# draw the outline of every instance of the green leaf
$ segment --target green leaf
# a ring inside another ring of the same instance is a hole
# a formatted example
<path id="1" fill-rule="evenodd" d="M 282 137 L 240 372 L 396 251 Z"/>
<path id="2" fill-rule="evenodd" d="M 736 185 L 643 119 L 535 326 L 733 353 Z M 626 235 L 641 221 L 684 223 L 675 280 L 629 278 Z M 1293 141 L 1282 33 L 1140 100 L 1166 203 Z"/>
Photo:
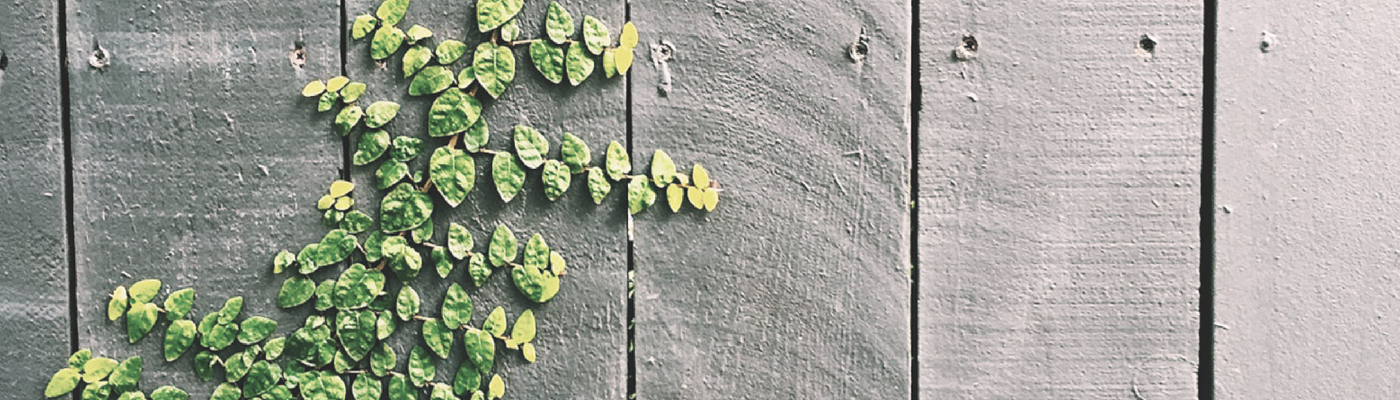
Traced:
<path id="1" fill-rule="evenodd" d="M 421 306 L 421 301 L 416 291 L 410 286 L 405 285 L 401 289 L 397 297 L 396 308 L 396 312 L 400 320 L 404 321 L 408 321 L 418 314 Z"/>
<path id="2" fill-rule="evenodd" d="M 346 136 L 360 121 L 364 115 L 363 109 L 357 105 L 353 105 L 342 108 L 336 117 L 334 122 L 337 133 L 341 136 Z"/>
<path id="3" fill-rule="evenodd" d="M 381 190 L 386 189 L 395 184 L 403 180 L 408 175 L 409 169 L 406 163 L 395 161 L 385 161 L 376 171 L 376 187 Z"/>
<path id="4" fill-rule="evenodd" d="M 92 359 L 92 351 L 89 349 L 80 349 L 69 356 L 67 364 L 71 367 L 81 369 L 88 361 Z"/>
<path id="5" fill-rule="evenodd" d="M 430 255 L 432 261 L 439 276 L 445 279 L 451 272 L 455 266 L 445 247 L 433 246 Z"/>
<path id="6" fill-rule="evenodd" d="M 479 119 L 482 107 L 479 101 L 463 92 L 458 88 L 450 88 L 443 92 L 433 103 L 430 109 L 429 120 L 429 135 L 433 137 L 447 137 L 466 131 Z"/>
<path id="7" fill-rule="evenodd" d="M 520 191 L 523 186 L 525 177 L 525 172 L 515 160 L 511 154 L 506 152 L 499 152 L 494 156 L 492 164 L 492 170 L 493 180 L 497 190 L 503 202 L 510 202 Z"/>
<path id="8" fill-rule="evenodd" d="M 546 16 L 546 33 L 549 40 L 557 44 L 564 44 L 574 33 L 575 28 L 572 16 L 565 8 L 556 1 L 553 1 L 549 4 Z"/>
<path id="9" fill-rule="evenodd" d="M 512 19 L 501 26 L 499 31 L 501 40 L 509 42 L 514 41 L 519 38 L 520 30 L 518 20 Z"/>
<path id="10" fill-rule="evenodd" d="M 364 265 L 356 263 L 342 272 L 336 282 L 333 292 L 333 303 L 337 309 L 356 309 L 365 307 L 382 291 L 384 278 L 381 272 L 366 269 Z"/>
<path id="11" fill-rule="evenodd" d="M 330 91 L 327 91 L 321 95 L 318 101 L 317 110 L 319 112 L 329 111 L 334 106 L 340 102 L 341 97 L 339 93 Z"/>
<path id="12" fill-rule="evenodd" d="M 564 66 L 564 55 L 565 51 L 564 47 L 555 45 L 544 41 L 535 41 L 530 44 L 529 49 L 532 62 L 543 77 L 553 83 L 558 83 L 562 81 L 565 75 Z"/>
<path id="13" fill-rule="evenodd" d="M 591 153 L 589 148 L 583 140 L 574 134 L 565 132 L 561 144 L 561 157 L 564 164 L 568 166 L 571 173 L 582 173 L 591 161 Z"/>
<path id="14" fill-rule="evenodd" d="M 155 279 L 148 279 L 134 283 L 130 288 L 128 292 L 133 303 L 150 303 L 158 293 L 162 285 L 160 281 Z"/>
<path id="15" fill-rule="evenodd" d="M 595 64 L 593 59 L 584 49 L 584 45 L 579 42 L 573 42 L 569 47 L 567 53 L 567 71 L 570 83 L 574 86 L 578 86 L 583 82 L 592 74 Z"/>
<path id="16" fill-rule="evenodd" d="M 410 27 L 406 33 L 408 39 L 411 43 L 415 43 L 431 37 L 433 36 L 432 31 L 420 25 L 416 24 Z"/>
<path id="17" fill-rule="evenodd" d="M 658 149 L 654 151 L 651 163 L 651 176 L 654 184 L 658 187 L 665 187 L 674 181 L 676 174 L 676 167 L 672 160 L 663 150 Z"/>
<path id="18" fill-rule="evenodd" d="M 210 396 L 210 400 L 238 400 L 241 396 L 241 391 L 238 387 L 228 383 L 221 383 Z"/>
<path id="19" fill-rule="evenodd" d="M 230 323 L 224 324 L 219 323 L 219 313 L 212 313 L 205 316 L 198 327 L 200 344 L 209 349 L 215 351 L 221 350 L 234 342 L 237 336 L 238 325 Z"/>
<path id="20" fill-rule="evenodd" d="M 412 81 L 409 88 L 409 95 L 414 96 L 420 96 L 439 93 L 453 86 L 454 80 L 454 75 L 452 71 L 445 67 L 441 66 L 431 66 L 423 69 Z"/>
<path id="21" fill-rule="evenodd" d="M 406 13 L 409 4 L 409 0 L 384 0 L 377 9 L 376 16 L 387 26 L 397 25 L 402 20 Z"/>
<path id="22" fill-rule="evenodd" d="M 559 287 L 559 278 L 550 271 L 520 265 L 512 269 L 512 278 L 518 290 L 527 298 L 537 303 L 545 303 L 557 294 Z"/>
<path id="23" fill-rule="evenodd" d="M 153 304 L 147 303 L 134 303 L 128 311 L 126 317 L 128 337 L 130 343 L 135 343 L 148 334 L 159 317 L 159 307 Z"/>
<path id="24" fill-rule="evenodd" d="M 318 284 L 315 291 L 315 301 L 313 306 L 316 311 L 325 311 L 334 308 L 334 301 L 333 296 L 335 280 L 326 279 Z"/>
<path id="25" fill-rule="evenodd" d="M 606 78 L 611 78 L 618 74 L 615 49 L 608 48 L 603 51 L 602 64 L 602 68 Z"/>
<path id="26" fill-rule="evenodd" d="M 457 395 L 465 395 L 479 389 L 481 384 L 481 377 L 474 365 L 470 362 L 461 362 L 454 378 L 452 389 Z"/>
<path id="27" fill-rule="evenodd" d="M 390 336 L 396 329 L 396 324 L 393 319 L 392 312 L 385 311 L 378 314 L 375 326 L 375 335 L 377 340 L 383 340 Z"/>
<path id="28" fill-rule="evenodd" d="M 611 39 L 608 27 L 600 20 L 590 15 L 586 15 L 582 22 L 584 40 L 590 53 L 594 55 L 599 55 L 607 47 L 611 44 Z"/>
<path id="29" fill-rule="evenodd" d="M 283 284 L 277 296 L 277 305 L 281 308 L 288 308 L 297 306 L 303 304 L 311 298 L 315 291 L 315 283 L 310 279 L 302 276 L 294 275 L 288 278 Z"/>
<path id="30" fill-rule="evenodd" d="M 473 313 L 473 303 L 469 295 L 461 286 L 454 282 L 450 286 L 445 295 L 442 306 L 442 315 L 443 321 L 447 328 L 454 330 L 469 324 Z"/>
<path id="31" fill-rule="evenodd" d="M 638 33 L 635 27 L 631 22 L 627 22 L 623 27 L 619 38 L 620 46 L 624 48 L 632 48 L 636 46 L 638 42 Z"/>
<path id="32" fill-rule="evenodd" d="M 344 400 L 346 395 L 346 390 L 344 382 L 339 376 L 330 374 L 323 374 L 318 379 L 310 380 L 303 384 L 302 393 L 304 400 Z"/>
<path id="33" fill-rule="evenodd" d="M 459 89 L 467 90 L 475 80 L 474 67 L 469 65 L 461 70 L 458 74 L 457 80 Z"/>
<path id="34" fill-rule="evenodd" d="M 381 230 L 387 233 L 401 232 L 417 227 L 429 219 L 433 211 L 433 203 L 429 196 L 416 190 L 409 184 L 399 184 L 385 196 L 381 203 L 380 212 L 381 224 Z"/>
<path id="35" fill-rule="evenodd" d="M 125 360 L 118 364 L 109 377 L 108 381 L 112 386 L 114 392 L 122 393 L 131 391 L 135 389 L 140 381 L 143 368 L 143 362 L 141 356 L 134 356 Z"/>
<path id="36" fill-rule="evenodd" d="M 246 319 L 240 324 L 240 328 L 238 336 L 238 341 L 245 345 L 249 345 L 261 342 L 274 333 L 277 327 L 277 322 L 267 318 L 259 316 L 254 316 Z"/>
<path id="37" fill-rule="evenodd" d="M 241 312 L 243 307 L 244 302 L 242 296 L 237 296 L 227 299 L 223 307 L 217 312 L 218 318 L 218 323 L 223 324 L 230 324 L 234 322 Z M 327 237 L 331 237 L 332 235 L 328 233 Z M 330 233 L 335 233 L 335 230 Z"/>
<path id="38" fill-rule="evenodd" d="M 192 321 L 185 319 L 173 321 L 166 330 L 163 343 L 163 351 L 166 362 L 171 362 L 183 355 L 194 342 L 196 331 L 196 326 Z"/>
<path id="39" fill-rule="evenodd" d="M 295 255 L 285 250 L 281 250 L 274 258 L 273 267 L 273 274 L 281 274 L 285 269 L 292 267 L 296 262 Z"/>
<path id="40" fill-rule="evenodd" d="M 422 150 L 423 144 L 422 140 L 414 137 L 406 136 L 395 137 L 389 150 L 390 157 L 396 161 L 405 162 L 410 161 L 418 156 Z"/>
<path id="41" fill-rule="evenodd" d="M 512 231 L 504 225 L 498 225 L 493 234 L 490 242 L 489 251 L 490 260 L 492 265 L 498 267 L 504 266 L 514 261 L 517 256 L 518 248 L 518 242 Z"/>
<path id="42" fill-rule="evenodd" d="M 444 146 L 436 149 L 430 160 L 430 174 L 432 181 L 437 189 L 449 206 L 454 207 L 460 204 L 474 187 L 475 179 L 475 163 L 471 156 L 460 150 Z"/>
<path id="43" fill-rule="evenodd" d="M 565 274 L 567 267 L 565 260 L 557 251 L 551 251 L 549 258 L 549 269 L 555 276 L 562 276 Z"/>
<path id="44" fill-rule="evenodd" d="M 588 172 L 587 184 L 592 198 L 596 204 L 601 204 L 602 200 L 608 195 L 611 189 L 611 183 L 607 181 L 601 169 L 590 169 Z"/>
<path id="45" fill-rule="evenodd" d="M 666 195 L 668 204 L 673 212 L 679 212 L 680 207 L 683 205 L 684 191 L 682 187 L 678 185 L 671 185 L 666 187 Z"/>
<path id="46" fill-rule="evenodd" d="M 83 382 L 92 383 L 102 380 L 108 377 L 118 364 L 116 360 L 103 357 L 96 357 L 89 360 L 81 367 Z"/>
<path id="47" fill-rule="evenodd" d="M 539 131 L 531 127 L 523 125 L 516 125 L 514 129 L 513 137 L 516 153 L 519 158 L 526 168 L 533 169 L 539 168 L 544 162 L 544 156 L 548 154 L 549 150 L 549 143 Z"/>
<path id="48" fill-rule="evenodd" d="M 468 49 L 467 45 L 461 41 L 448 39 L 438 44 L 436 48 L 436 56 L 440 64 L 445 65 L 450 65 L 460 58 Z"/>
<path id="49" fill-rule="evenodd" d="M 628 186 L 628 204 L 630 214 L 635 214 L 642 211 L 654 204 L 657 195 L 644 177 L 638 177 L 632 179 Z"/>
<path id="50" fill-rule="evenodd" d="M 378 230 L 375 230 L 370 233 L 364 244 L 364 249 L 366 261 L 371 262 L 377 262 L 383 257 L 382 248 L 383 243 L 389 236 Z"/>
<path id="51" fill-rule="evenodd" d="M 151 393 L 150 400 L 188 400 L 190 396 L 187 392 L 173 386 L 162 386 Z"/>
<path id="52" fill-rule="evenodd" d="M 362 309 L 357 311 L 345 310 L 339 312 L 336 319 L 336 335 L 339 339 L 342 347 L 350 358 L 355 361 L 359 361 L 369 354 L 376 341 L 377 317 L 372 311 Z"/>
<path id="53" fill-rule="evenodd" d="M 369 230 L 373 224 L 373 219 L 366 214 L 360 211 L 350 211 L 340 223 L 339 227 L 347 232 L 356 234 L 364 232 Z"/>
<path id="54" fill-rule="evenodd" d="M 547 268 L 549 260 L 550 249 L 540 234 L 535 234 L 530 237 L 526 244 L 523 264 L 529 268 L 538 269 L 542 269 Z"/>
<path id="55" fill-rule="evenodd" d="M 468 129 L 463 139 L 463 145 L 466 151 L 475 153 L 481 151 L 484 146 L 488 143 L 489 135 L 487 123 L 485 118 L 478 118 L 476 122 Z"/>
<path id="56" fill-rule="evenodd" d="M 459 400 L 452 392 L 452 387 L 446 385 L 441 383 L 434 383 L 431 390 L 429 400 Z"/>
<path id="57" fill-rule="evenodd" d="M 413 385 L 419 387 L 423 387 L 434 378 L 436 369 L 428 350 L 421 346 L 415 345 L 410 352 L 408 362 L 408 374 Z"/>
<path id="58" fill-rule="evenodd" d="M 286 337 L 276 337 L 269 340 L 264 344 L 265 358 L 270 361 L 275 360 L 280 357 L 285 348 L 286 341 Z"/>
<path id="59" fill-rule="evenodd" d="M 510 339 L 516 343 L 529 343 L 536 337 L 536 320 L 532 310 L 527 309 L 517 319 L 511 330 Z"/>
<path id="60" fill-rule="evenodd" d="M 360 82 L 352 82 L 340 91 L 341 96 L 341 101 L 346 104 L 350 104 L 356 102 L 365 92 L 367 88 L 367 84 Z"/>
<path id="61" fill-rule="evenodd" d="M 371 376 L 367 374 L 360 374 L 355 379 L 352 385 L 352 392 L 354 396 L 354 400 L 381 400 L 382 388 L 380 379 Z"/>
<path id="62" fill-rule="evenodd" d="M 450 328 L 446 327 L 442 321 L 430 318 L 423 321 L 421 330 L 424 341 L 432 351 L 442 358 L 447 358 L 453 343 L 454 333 Z"/>
<path id="63" fill-rule="evenodd" d="M 483 323 L 482 329 L 494 337 L 504 339 L 507 324 L 505 312 L 503 307 L 498 306 L 490 313 Z"/>
<path id="64" fill-rule="evenodd" d="M 410 236 L 413 242 L 419 244 L 430 241 L 434 233 L 434 225 L 431 220 L 425 222 L 418 227 L 413 229 Z"/>
<path id="65" fill-rule="evenodd" d="M 361 14 L 355 18 L 352 27 L 352 39 L 357 40 L 361 39 L 369 35 L 372 30 L 377 27 L 379 20 L 373 16 L 368 14 Z"/>
<path id="66" fill-rule="evenodd" d="M 407 381 L 407 376 L 395 374 L 390 379 L 387 392 L 389 400 L 418 400 L 418 394 L 417 390 L 410 386 Z"/>
<path id="67" fill-rule="evenodd" d="M 462 225 L 452 222 L 449 226 L 447 248 L 454 259 L 463 259 L 469 256 L 471 251 L 474 246 L 474 239 L 470 232 Z"/>
<path id="68" fill-rule="evenodd" d="M 557 201 L 567 190 L 571 181 L 571 175 L 566 166 L 561 162 L 557 160 L 547 160 L 544 165 L 543 172 L 543 181 L 545 185 L 545 193 L 547 198 L 551 201 Z"/>
<path id="69" fill-rule="evenodd" d="M 213 378 L 214 366 L 219 362 L 217 356 L 206 350 L 204 351 L 200 351 L 193 359 L 195 372 L 197 377 L 204 381 L 209 381 Z"/>
<path id="70" fill-rule="evenodd" d="M 433 59 L 433 51 L 425 45 L 419 44 L 410 47 L 404 54 L 402 68 L 403 76 L 406 78 L 418 73 Z M 413 90 L 412 85 L 409 90 Z"/>
<path id="71" fill-rule="evenodd" d="M 634 61 L 635 55 L 632 47 L 621 47 L 613 50 L 613 60 L 616 71 L 619 75 L 626 75 Z"/>
<path id="72" fill-rule="evenodd" d="M 494 365 L 495 351 L 495 343 L 490 334 L 485 331 L 473 328 L 468 328 L 464 335 L 464 345 L 468 359 L 482 375 L 488 374 L 492 369 Z"/>
<path id="73" fill-rule="evenodd" d="M 378 101 L 371 104 L 366 110 L 365 122 L 367 127 L 372 129 L 381 127 L 393 119 L 397 114 L 400 108 L 399 104 L 387 101 Z"/>
<path id="74" fill-rule="evenodd" d="M 479 44 L 474 54 L 473 65 L 475 78 L 492 97 L 499 97 L 504 91 L 507 85 L 513 81 L 515 70 L 515 60 L 511 48 L 504 46 L 496 46 L 488 42 Z"/>
<path id="75" fill-rule="evenodd" d="M 318 79 L 310 82 L 303 87 L 302 92 L 303 97 L 313 97 L 318 96 L 324 93 L 325 89 L 325 83 Z"/>
<path id="76" fill-rule="evenodd" d="M 473 253 L 468 263 L 468 272 L 471 277 L 473 284 L 477 287 L 482 286 L 490 276 L 492 273 L 492 269 L 488 266 L 486 264 L 485 256 L 479 253 Z"/>
<path id="77" fill-rule="evenodd" d="M 376 346 L 370 355 L 370 371 L 376 376 L 386 376 L 395 368 L 397 361 L 396 353 L 388 343 L 382 342 Z"/>
<path id="78" fill-rule="evenodd" d="M 408 245 L 407 240 L 400 236 L 395 236 L 386 239 L 382 248 L 385 257 L 387 257 L 389 266 L 402 281 L 407 282 L 413 280 L 421 270 L 422 262 L 421 256 L 417 250 Z"/>
<path id="79" fill-rule="evenodd" d="M 630 158 L 625 148 L 616 141 L 611 141 L 607 150 L 605 164 L 609 178 L 615 181 L 622 180 L 625 176 L 631 172 Z"/>
<path id="80" fill-rule="evenodd" d="M 192 308 L 195 295 L 194 289 L 189 288 L 179 290 L 168 295 L 164 303 L 167 320 L 172 321 L 182 319 L 186 317 Z"/>
<path id="81" fill-rule="evenodd" d="M 489 384 L 489 391 L 488 395 L 489 399 L 498 399 L 504 397 L 505 393 L 505 384 L 503 380 L 499 375 L 494 375 Z"/>
<path id="82" fill-rule="evenodd" d="M 520 11 L 523 6 L 523 0 L 477 0 L 476 6 L 478 27 L 480 32 L 488 32 L 501 26 L 511 19 Z"/>
<path id="83" fill-rule="evenodd" d="M 115 321 L 126 314 L 130 304 L 130 299 L 127 290 L 125 286 L 118 286 L 112 294 L 108 304 L 107 313 L 109 321 Z"/>
<path id="84" fill-rule="evenodd" d="M 399 48 L 403 44 L 406 37 L 402 30 L 389 24 L 385 24 L 377 29 L 371 43 L 371 57 L 375 60 L 384 60 L 396 53 Z"/>
<path id="85" fill-rule="evenodd" d="M 252 397 L 265 393 L 275 385 L 282 377 L 282 372 L 281 368 L 264 360 L 255 362 L 246 375 L 246 379 L 242 389 L 245 396 Z"/>

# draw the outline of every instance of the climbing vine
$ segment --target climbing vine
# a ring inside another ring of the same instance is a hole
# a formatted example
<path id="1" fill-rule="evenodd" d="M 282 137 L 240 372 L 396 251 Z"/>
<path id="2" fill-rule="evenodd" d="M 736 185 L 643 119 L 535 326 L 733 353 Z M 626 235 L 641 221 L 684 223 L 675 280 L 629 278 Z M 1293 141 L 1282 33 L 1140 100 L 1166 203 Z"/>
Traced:
<path id="1" fill-rule="evenodd" d="M 559 292 L 568 268 L 563 254 L 550 247 L 541 233 L 531 233 L 523 243 L 510 227 L 498 224 L 480 254 L 474 235 L 461 224 L 448 223 L 445 244 L 432 243 L 436 197 L 449 207 L 458 207 L 476 186 L 477 159 L 491 158 L 487 173 L 501 201 L 510 202 L 522 193 L 528 170 L 539 170 L 546 198 L 553 202 L 566 195 L 576 175 L 597 205 L 608 199 L 614 185 L 625 185 L 629 214 L 640 213 L 655 204 L 658 190 L 664 191 L 669 208 L 676 213 L 685 205 L 711 212 L 717 205 L 720 188 L 698 163 L 686 175 L 663 150 L 653 151 L 649 173 L 636 175 L 626 148 L 616 141 L 609 142 L 598 165 L 588 143 L 568 131 L 558 137 L 558 159 L 550 158 L 552 142 L 543 132 L 524 124 L 510 127 L 510 147 L 491 149 L 483 102 L 499 98 L 516 78 L 516 47 L 525 47 L 536 71 L 549 83 L 579 86 L 601 68 L 604 79 L 626 75 L 632 65 L 639 34 L 631 22 L 624 24 L 616 38 L 602 20 L 586 14 L 579 24 L 562 5 L 551 1 L 545 15 L 545 38 L 522 39 L 516 17 L 524 0 L 476 0 L 477 29 L 490 38 L 472 47 L 454 38 L 434 42 L 434 32 L 418 24 L 401 30 L 410 0 L 384 0 L 373 12 L 356 16 L 349 32 L 355 41 L 369 39 L 369 53 L 378 63 L 399 55 L 410 96 L 433 96 L 427 128 L 429 138 L 450 138 L 446 144 L 428 151 L 424 139 L 389 133 L 401 105 L 382 99 L 361 106 L 369 86 L 342 76 L 310 81 L 300 95 L 316 99 L 317 112 L 335 112 L 332 129 L 338 136 L 357 136 L 353 165 L 375 169 L 373 187 L 384 192 L 375 218 L 356 209 L 351 181 L 334 181 L 315 205 L 329 233 L 295 252 L 284 250 L 273 256 L 271 274 L 286 275 L 275 301 L 279 308 L 310 307 L 316 311 L 288 336 L 276 336 L 278 322 L 262 316 L 243 317 L 243 297 L 226 298 L 223 307 L 194 320 L 195 290 L 187 287 L 170 293 L 157 305 L 163 282 L 151 278 L 115 288 L 107 305 L 108 320 L 124 320 L 128 340 L 133 344 L 148 336 L 162 318 L 168 323 L 161 340 L 166 363 L 193 352 L 193 372 L 204 381 L 221 380 L 211 399 L 308 400 L 415 400 L 425 393 L 433 400 L 496 399 L 505 396 L 505 379 L 493 371 L 499 353 L 514 352 L 532 364 L 537 361 L 535 313 L 527 308 L 510 323 L 505 307 L 494 307 L 479 325 L 473 325 L 474 302 L 464 285 L 451 282 L 440 306 L 424 306 L 414 286 L 426 261 L 439 278 L 446 278 L 456 266 L 465 263 L 471 287 L 482 287 L 497 271 L 504 271 L 520 295 L 537 305 L 550 301 Z M 82 400 L 145 400 L 139 385 L 144 360 L 138 355 L 119 362 L 81 349 L 51 379 L 44 393 L 49 398 L 77 392 Z M 419 323 L 424 345 L 414 345 L 401 364 L 399 354 L 385 342 L 403 324 Z M 448 358 L 460 331 L 466 357 L 448 384 L 439 382 L 434 360 Z M 179 388 L 164 386 L 150 392 L 151 400 L 184 400 L 190 396 Z M 317 282 L 309 276 L 323 268 L 346 265 L 337 278 Z M 427 171 L 412 171 L 408 163 L 428 153 Z M 390 278 L 402 283 L 396 294 L 386 291 Z"/>

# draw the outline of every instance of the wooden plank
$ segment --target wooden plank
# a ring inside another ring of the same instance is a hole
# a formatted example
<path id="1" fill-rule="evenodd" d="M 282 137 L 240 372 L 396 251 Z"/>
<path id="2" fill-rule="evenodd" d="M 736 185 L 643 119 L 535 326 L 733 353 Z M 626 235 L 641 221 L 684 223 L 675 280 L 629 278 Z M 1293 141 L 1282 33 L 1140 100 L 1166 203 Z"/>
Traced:
<path id="1" fill-rule="evenodd" d="M 920 391 L 924 398 L 1195 398 L 1198 345 L 1201 61 L 1203 11 L 1200 2 L 1036 1 L 1000 4 L 926 4 L 921 9 L 921 77 L 923 88 L 919 155 Z M 966 33 L 975 36 L 979 56 L 966 62 L 953 55 Z M 1144 34 L 1156 41 L 1151 57 L 1137 49 Z"/>
<path id="2" fill-rule="evenodd" d="M 70 346 L 68 239 L 66 225 L 64 148 L 56 2 L 23 0 L 0 5 L 0 25 L 5 27 L 0 34 L 0 111 L 0 152 L 0 194 L 0 226 L 6 227 L 0 234 L 0 258 L 8 263 L 0 277 L 0 314 L 0 355 L 6 362 L 0 365 L 0 392 L 24 398 L 40 398 L 50 376 L 63 366 Z"/>
<path id="3" fill-rule="evenodd" d="M 709 398 L 818 399 L 855 398 L 897 399 L 910 397 L 909 260 L 910 74 L 911 10 L 906 2 L 773 1 L 739 4 L 731 2 L 648 1 L 632 3 L 632 16 L 643 37 L 632 76 L 634 165 L 647 167 L 654 149 L 665 149 L 686 172 L 694 162 L 704 164 L 725 189 L 717 209 L 708 215 L 690 208 L 673 215 L 664 198 L 638 218 L 635 231 L 637 391 L 641 399 Z M 869 54 L 859 63 L 848 57 L 848 47 L 865 30 Z M 670 45 L 673 57 L 666 61 L 649 47 Z"/>
<path id="4" fill-rule="evenodd" d="M 1389 372 L 1400 366 L 1400 353 L 1391 342 L 1400 322 L 1390 317 L 1397 291 L 1391 280 L 1397 253 L 1389 243 L 1397 208 L 1395 178 L 1400 169 L 1394 157 L 1400 149 L 1391 127 L 1395 120 L 1391 90 L 1398 78 L 1392 72 L 1400 62 L 1371 50 L 1397 42 L 1390 32 L 1400 15 L 1400 6 L 1382 1 L 1347 2 L 1327 1 L 1306 4 L 1246 2 L 1221 2 L 1218 26 L 1216 200 L 1216 394 L 1219 399 L 1274 398 L 1388 398 L 1400 393 L 1400 387 Z M 1266 31 L 1271 45 L 1262 51 Z"/>
<path id="5" fill-rule="evenodd" d="M 476 250 L 485 254 L 491 233 L 499 223 L 509 226 L 523 243 L 536 232 L 568 260 L 569 270 L 558 296 L 544 305 L 535 305 L 518 293 L 505 269 L 499 269 L 480 290 L 471 285 L 464 261 L 444 280 L 427 267 L 412 284 L 427 305 L 438 306 L 451 282 L 460 283 L 474 299 L 474 326 L 478 326 L 495 306 L 505 306 L 511 322 L 527 308 L 534 309 L 538 322 L 538 363 L 528 365 L 517 351 L 500 349 L 496 365 L 511 399 L 619 399 L 625 397 L 626 359 L 626 279 L 625 205 L 619 197 L 595 206 L 587 194 L 583 176 L 575 176 L 571 189 L 557 203 L 546 200 L 539 172 L 528 173 L 524 190 L 511 203 L 503 203 L 490 180 L 490 156 L 476 156 L 476 187 L 455 210 L 440 200 L 435 203 L 435 243 L 444 245 L 448 223 L 460 223 L 475 236 Z M 543 131 L 551 143 L 551 158 L 559 159 L 559 141 L 565 131 L 575 133 L 589 144 L 599 164 L 608 140 L 625 140 L 625 88 L 620 80 L 604 80 L 598 74 L 577 88 L 551 84 L 540 76 L 529 59 L 527 46 L 515 47 L 516 71 L 514 82 L 498 100 L 479 92 L 491 135 L 487 148 L 501 150 L 512 149 L 511 127 L 523 123 Z M 408 79 L 403 79 L 401 52 L 382 68 L 371 59 L 367 40 L 351 43 L 347 56 L 347 76 L 370 84 L 363 104 L 386 99 L 404 105 L 387 130 L 394 136 L 407 135 L 425 140 L 425 152 L 410 164 L 413 171 L 425 171 L 433 149 L 447 144 L 448 138 L 427 137 L 428 111 L 435 96 L 407 97 Z M 461 40 L 474 50 L 478 43 L 491 39 L 476 30 L 475 8 L 461 1 L 414 0 L 400 27 L 405 30 L 417 23 L 434 31 L 434 43 L 448 39 Z M 598 15 L 616 30 L 623 24 L 625 8 L 623 1 L 561 1 L 579 23 L 585 14 Z M 373 189 L 374 173 L 380 163 L 352 168 L 359 210 L 374 214 L 383 193 Z M 541 36 L 547 1 L 527 1 L 518 16 L 523 40 Z M 450 382 L 465 354 L 459 345 L 448 360 L 438 360 L 438 381 Z M 373 11 L 380 0 L 349 0 L 346 18 Z M 421 339 L 397 334 L 391 341 L 402 355 Z M 455 73 L 471 63 L 471 52 L 451 66 Z M 424 313 L 437 317 L 435 309 Z M 419 323 L 410 326 L 417 333 Z"/>
<path id="6" fill-rule="evenodd" d="M 283 278 L 270 274 L 271 257 L 280 249 L 295 250 L 325 234 L 313 206 L 342 166 L 340 140 L 329 130 L 329 118 L 316 114 L 314 102 L 299 96 L 300 86 L 313 78 L 332 76 L 339 68 L 339 1 L 290 2 L 263 0 L 240 2 L 197 2 L 83 0 L 70 2 L 67 10 L 73 163 L 79 343 L 101 355 L 119 359 L 138 354 L 146 360 L 142 387 L 149 390 L 168 383 L 186 389 L 195 398 L 207 398 L 216 384 L 197 381 L 191 367 L 192 352 L 173 362 L 164 362 L 160 343 L 167 323 L 160 323 L 143 342 L 128 346 L 123 324 L 106 321 L 106 302 L 114 287 L 149 277 L 165 281 L 164 294 L 186 286 L 197 289 L 196 319 L 221 306 L 226 298 L 237 295 L 245 297 L 244 315 L 263 315 L 279 321 L 283 335 L 298 327 L 306 314 L 277 310 L 274 299 Z M 288 56 L 297 41 L 304 42 L 308 61 L 304 69 L 294 68 Z M 105 49 L 111 64 L 100 70 L 87 64 L 95 43 Z"/>

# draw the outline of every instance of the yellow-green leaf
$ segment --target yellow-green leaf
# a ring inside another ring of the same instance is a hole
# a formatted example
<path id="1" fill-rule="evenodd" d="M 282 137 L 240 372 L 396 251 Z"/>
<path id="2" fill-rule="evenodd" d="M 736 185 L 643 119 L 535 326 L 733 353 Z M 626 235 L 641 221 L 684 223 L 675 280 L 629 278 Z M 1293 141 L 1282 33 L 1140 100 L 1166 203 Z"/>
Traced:
<path id="1" fill-rule="evenodd" d="M 316 97 L 325 92 L 326 86 L 324 82 L 318 79 L 310 82 L 304 86 L 301 93 L 305 97 Z"/>

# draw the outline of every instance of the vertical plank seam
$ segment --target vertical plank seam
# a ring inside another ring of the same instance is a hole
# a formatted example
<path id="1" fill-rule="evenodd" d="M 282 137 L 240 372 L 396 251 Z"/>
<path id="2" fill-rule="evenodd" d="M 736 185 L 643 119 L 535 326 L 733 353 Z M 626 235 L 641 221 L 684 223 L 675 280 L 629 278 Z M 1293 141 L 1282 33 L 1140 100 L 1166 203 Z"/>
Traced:
<path id="1" fill-rule="evenodd" d="M 1197 384 L 1198 400 L 1213 400 L 1215 375 L 1214 354 L 1214 324 L 1215 316 L 1214 299 L 1215 231 L 1214 227 L 1215 191 L 1214 183 L 1216 78 L 1216 28 L 1218 21 L 1218 0 L 1205 0 L 1203 29 L 1204 49 L 1202 59 L 1203 65 L 1202 129 L 1200 233 L 1200 273 L 1199 302 L 1200 316 Z"/>
<path id="2" fill-rule="evenodd" d="M 339 40 L 339 72 L 341 76 L 348 76 L 347 63 L 348 44 L 347 37 L 347 9 L 346 0 L 339 0 L 339 29 L 337 33 Z M 341 145 L 342 165 L 339 172 L 340 179 L 347 181 L 352 182 L 351 171 L 351 165 L 350 138 L 348 134 L 341 137 Z"/>
<path id="3" fill-rule="evenodd" d="M 626 317 L 626 370 L 626 400 L 635 400 L 637 393 L 635 344 L 636 332 L 635 277 L 636 269 L 635 265 L 633 231 L 633 220 L 629 209 L 626 234 L 627 246 L 627 275 L 626 298 L 627 302 Z M 633 154 L 633 115 L 632 74 L 623 74 L 626 100 L 625 117 L 625 137 L 627 154 Z M 624 25 L 631 21 L 631 5 L 630 0 L 624 0 Z"/>
<path id="4" fill-rule="evenodd" d="M 910 283 L 909 325 L 910 333 L 910 399 L 920 400 L 919 311 L 920 288 L 919 231 L 919 145 L 920 116 L 922 105 L 920 28 L 920 0 L 914 0 L 911 5 L 911 26 L 910 47 L 912 56 L 909 60 L 910 80 L 909 112 L 911 117 L 910 124 L 910 170 L 908 175 L 910 188 L 910 200 L 913 207 L 909 207 L 909 223 L 910 235 L 908 241 L 909 245 L 910 269 L 909 275 Z"/>
<path id="5" fill-rule="evenodd" d="M 57 23 L 58 59 L 60 86 L 61 128 L 63 140 L 64 162 L 64 184 L 65 236 L 68 288 L 68 305 L 70 352 L 76 352 L 79 346 L 76 271 L 74 192 L 72 139 L 70 101 L 70 85 L 67 64 L 67 18 L 66 0 L 57 0 Z"/>

